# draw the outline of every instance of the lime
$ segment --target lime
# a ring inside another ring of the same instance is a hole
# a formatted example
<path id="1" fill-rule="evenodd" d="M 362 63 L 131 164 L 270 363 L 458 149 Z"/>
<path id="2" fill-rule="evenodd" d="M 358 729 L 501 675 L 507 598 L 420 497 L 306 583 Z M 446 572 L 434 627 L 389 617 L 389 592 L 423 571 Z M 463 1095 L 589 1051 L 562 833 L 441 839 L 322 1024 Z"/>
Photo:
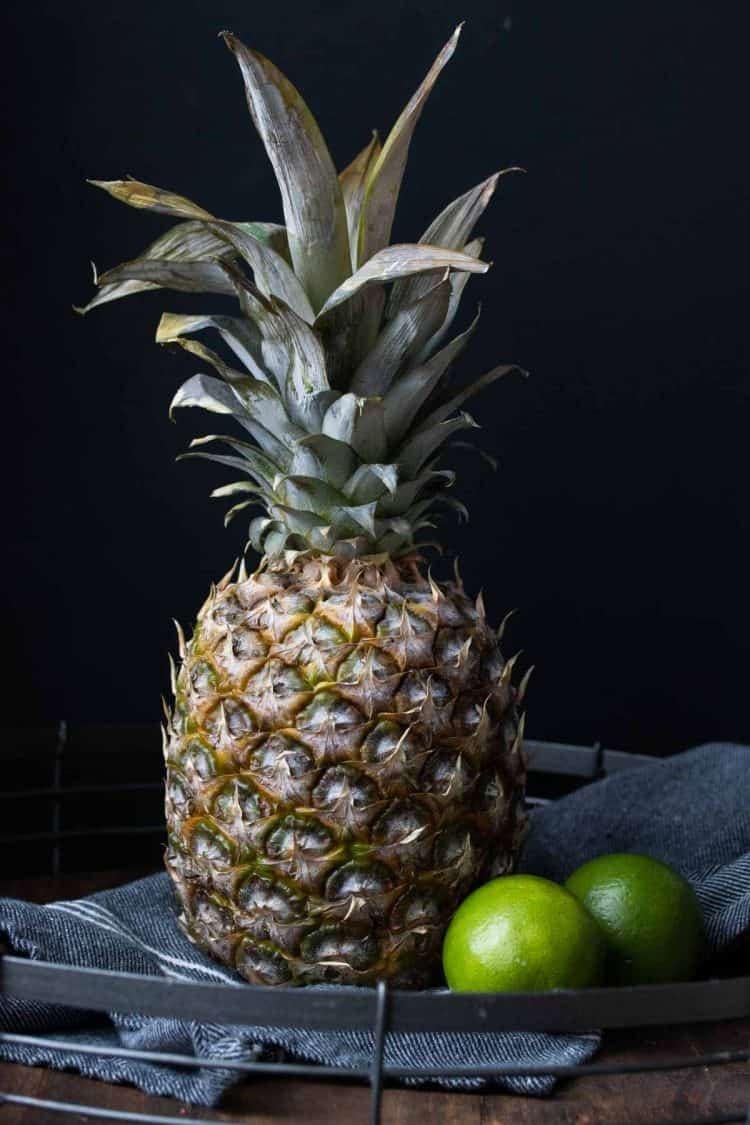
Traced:
<path id="1" fill-rule="evenodd" d="M 703 933 L 700 909 L 693 891 L 685 879 L 665 864 L 645 855 L 623 853 L 602 856 L 582 865 L 567 880 L 565 886 L 581 902 L 602 928 L 607 942 L 606 977 L 612 984 L 641 984 L 688 980 L 694 975 L 701 956 Z"/>
<path id="2" fill-rule="evenodd" d="M 495 879 L 480 887 L 463 901 L 450 923 L 443 945 L 443 966 L 448 985 L 455 991 L 540 991 L 559 988 L 581 988 L 599 983 L 603 972 L 604 942 L 598 927 L 574 896 L 561 887 L 545 879 L 529 875 L 512 875 Z"/>

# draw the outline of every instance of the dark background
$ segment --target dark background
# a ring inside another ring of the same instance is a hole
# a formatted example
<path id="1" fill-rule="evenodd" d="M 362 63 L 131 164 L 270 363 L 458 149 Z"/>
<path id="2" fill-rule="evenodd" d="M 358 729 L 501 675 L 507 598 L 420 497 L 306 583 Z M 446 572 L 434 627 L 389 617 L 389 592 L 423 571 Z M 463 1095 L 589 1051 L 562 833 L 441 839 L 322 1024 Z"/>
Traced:
<path id="1" fill-rule="evenodd" d="M 413 241 L 444 204 L 499 167 L 521 163 L 530 174 L 506 179 L 480 226 L 494 269 L 467 289 L 462 316 L 483 300 L 483 326 L 462 363 L 467 377 L 510 359 L 530 369 L 533 379 L 501 381 L 472 407 L 484 427 L 482 445 L 502 460 L 496 478 L 474 457 L 462 457 L 462 494 L 474 518 L 443 533 L 473 592 L 482 585 L 492 618 L 518 608 L 508 641 L 537 666 L 529 701 L 531 735 L 666 753 L 707 738 L 750 739 L 748 697 L 748 187 L 746 22 L 741 4 L 476 2 L 256 4 L 236 1 L 35 4 L 5 0 L 2 68 L 6 215 L 3 278 L 5 541 L 2 599 L 7 725 L 35 725 L 64 715 L 76 722 L 157 721 L 174 616 L 188 623 L 208 588 L 244 546 L 241 521 L 224 533 L 221 506 L 206 494 L 226 477 L 218 466 L 173 463 L 200 423 L 195 413 L 170 426 L 165 412 L 177 384 L 192 373 L 189 357 L 159 351 L 151 340 L 161 309 L 207 311 L 213 299 L 156 293 L 105 306 L 82 321 L 70 308 L 91 296 L 89 258 L 102 269 L 139 253 L 170 221 L 123 207 L 83 182 L 131 175 L 185 194 L 227 219 L 280 219 L 273 175 L 248 118 L 236 65 L 215 34 L 226 26 L 271 57 L 301 89 L 319 120 L 338 166 L 348 163 L 376 125 L 385 134 L 459 17 L 468 19 L 461 44 L 426 108 L 413 145 L 394 236 Z"/>

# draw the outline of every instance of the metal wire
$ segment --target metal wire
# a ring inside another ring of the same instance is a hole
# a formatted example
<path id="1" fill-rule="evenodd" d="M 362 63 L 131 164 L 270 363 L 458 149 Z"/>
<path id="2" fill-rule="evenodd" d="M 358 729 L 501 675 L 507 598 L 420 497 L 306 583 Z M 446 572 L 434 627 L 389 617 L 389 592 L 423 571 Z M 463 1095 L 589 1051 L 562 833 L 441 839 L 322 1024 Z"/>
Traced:
<path id="1" fill-rule="evenodd" d="M 0 844 L 23 843 L 42 841 L 56 842 L 65 840 L 157 834 L 166 835 L 166 830 L 164 824 L 143 826 L 118 826 L 96 827 L 78 829 L 32 833 L 12 834 L 0 836 Z M 57 874 L 57 870 L 52 873 Z"/>
<path id="2" fill-rule="evenodd" d="M 750 1108 L 746 1116 L 745 1111 L 740 1109 L 729 1113 L 710 1117 L 686 1119 L 674 1119 L 654 1123 L 654 1125 L 733 1125 L 733 1123 L 750 1123 Z M 623 1125 L 642 1125 L 642 1122 L 630 1122 Z"/>
<path id="3" fill-rule="evenodd" d="M 304 1077 L 368 1079 L 371 1075 L 371 1069 L 366 1067 L 326 1067 L 311 1063 L 291 1063 L 255 1060 L 219 1059 L 206 1056 L 199 1056 L 112 1046 L 81 1044 L 72 1045 L 67 1041 L 47 1037 L 8 1033 L 0 1033 L 0 1042 L 52 1050 L 61 1050 L 74 1054 L 128 1059 L 156 1064 L 184 1067 L 229 1070 L 245 1073 L 265 1073 L 291 1077 Z"/>
<path id="4" fill-rule="evenodd" d="M 313 1063 L 281 1063 L 272 1061 L 225 1059 L 102 1045 L 76 1044 L 54 1038 L 0 1032 L 0 1042 L 87 1055 L 130 1059 L 156 1064 L 195 1068 L 233 1070 L 243 1073 L 264 1073 L 295 1077 L 370 1079 L 375 1089 L 374 1077 L 378 1072 L 384 1080 L 460 1078 L 527 1077 L 597 1077 L 613 1075 L 673 1071 L 750 1062 L 750 1049 L 701 1055 L 679 1056 L 673 1059 L 643 1060 L 630 1063 L 538 1064 L 503 1063 L 473 1064 L 469 1066 L 419 1067 L 390 1066 L 383 1063 L 386 1023 L 385 1009 L 378 1003 L 375 1028 L 375 1050 L 370 1067 L 326 1067 Z"/>
<path id="5" fill-rule="evenodd" d="M 164 787 L 162 782 L 143 782 L 139 783 L 124 783 L 89 785 L 74 785 L 68 786 L 58 785 L 20 790 L 16 790 L 0 793 L 0 801 L 15 801 L 21 799 L 63 798 L 72 796 L 93 795 L 124 794 L 134 792 L 162 792 Z"/>
<path id="6" fill-rule="evenodd" d="M 741 1123 L 741 1125 L 745 1125 L 746 1122 L 750 1122 L 750 1114 L 746 1116 L 744 1110 L 739 1110 L 726 1114 L 696 1119 L 671 1119 L 667 1120 L 663 1119 L 657 1122 L 649 1123 L 649 1125 L 733 1125 L 733 1123 Z M 639 1122 L 624 1122 L 623 1125 L 643 1125 L 642 1118 Z"/>
<path id="7" fill-rule="evenodd" d="M 128 1111 L 107 1109 L 85 1104 L 70 1103 L 0 1092 L 0 1107 L 4 1104 L 22 1106 L 67 1114 L 76 1114 L 82 1116 L 110 1120 L 138 1123 L 138 1125 L 185 1125 L 186 1119 L 184 1115 L 180 1117 L 137 1113 Z M 202 1125 L 225 1125 L 225 1123 L 217 1119 L 201 1118 Z"/>
<path id="8" fill-rule="evenodd" d="M 372 1058 L 370 1073 L 371 1095 L 371 1125 L 379 1125 L 380 1117 L 384 1073 L 383 1068 L 384 1051 L 388 1017 L 388 991 L 386 983 L 382 980 L 377 983 L 376 1000 L 376 1010 Z"/>
<path id="9" fill-rule="evenodd" d="M 605 753 L 603 745 L 597 741 L 594 745 L 594 749 L 595 757 L 593 769 L 593 777 L 598 780 L 602 779 L 606 776 L 607 772 L 604 762 L 604 757 Z"/>
<path id="10" fill-rule="evenodd" d="M 68 729 L 66 720 L 60 720 L 58 727 L 58 732 L 55 752 L 53 778 L 53 789 L 60 791 L 62 787 L 63 767 L 63 756 L 67 740 Z M 62 810 L 60 797 L 54 800 L 52 808 L 52 832 L 55 843 L 52 853 L 52 873 L 55 877 L 60 874 L 61 858 L 61 851 L 59 846 Z"/>
<path id="11" fill-rule="evenodd" d="M 76 1114 L 86 1117 L 135 1123 L 135 1125 L 184 1125 L 186 1116 L 176 1117 L 163 1115 L 143 1114 L 130 1111 L 109 1110 L 86 1104 L 71 1103 L 14 1094 L 5 1094 L 0 1091 L 0 1108 L 4 1104 L 12 1104 L 66 1114 Z M 672 1119 L 653 1122 L 652 1125 L 736 1125 L 736 1123 L 750 1123 L 750 1108 L 746 1115 L 743 1110 L 735 1111 L 725 1114 L 697 1119 Z M 216 1119 L 202 1117 L 198 1119 L 205 1125 L 223 1125 L 223 1122 Z M 375 1125 L 379 1125 L 378 1118 Z"/>

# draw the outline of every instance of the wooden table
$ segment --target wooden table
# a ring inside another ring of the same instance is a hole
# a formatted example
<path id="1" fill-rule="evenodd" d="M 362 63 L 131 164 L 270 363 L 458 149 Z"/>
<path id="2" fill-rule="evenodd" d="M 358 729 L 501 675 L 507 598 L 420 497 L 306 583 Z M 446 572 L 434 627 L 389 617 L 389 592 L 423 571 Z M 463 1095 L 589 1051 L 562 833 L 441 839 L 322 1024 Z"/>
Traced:
<path id="1" fill-rule="evenodd" d="M 434 1125 L 655 1125 L 660 1121 L 696 1122 L 708 1118 L 745 1121 L 750 1107 L 750 1065 L 731 1064 L 727 1066 L 635 1075 L 588 1077 L 560 1083 L 553 1098 L 534 1098 L 498 1093 L 455 1093 L 386 1089 L 383 1102 L 382 1125 L 406 1125 L 426 1121 Z M 357 1125 L 368 1121 L 369 1091 L 365 1086 L 305 1080 L 254 1079 L 228 1093 L 220 1109 L 203 1110 L 169 1099 L 150 1096 L 128 1087 L 120 1087 L 46 1069 L 0 1063 L 0 1091 L 89 1105 L 115 1110 L 166 1115 L 197 1121 L 207 1119 L 263 1125 L 332 1125 Z M 653 1058 L 747 1049 L 750 1045 L 750 1020 L 608 1034 L 597 1061 L 612 1063 L 631 1061 L 645 1054 Z M 122 882 L 144 872 L 119 872 L 0 883 L 0 893 L 40 902 L 78 896 Z M 95 1121 L 82 1116 L 68 1117 L 50 1111 L 0 1105 L 0 1125 L 40 1125 L 44 1122 Z"/>

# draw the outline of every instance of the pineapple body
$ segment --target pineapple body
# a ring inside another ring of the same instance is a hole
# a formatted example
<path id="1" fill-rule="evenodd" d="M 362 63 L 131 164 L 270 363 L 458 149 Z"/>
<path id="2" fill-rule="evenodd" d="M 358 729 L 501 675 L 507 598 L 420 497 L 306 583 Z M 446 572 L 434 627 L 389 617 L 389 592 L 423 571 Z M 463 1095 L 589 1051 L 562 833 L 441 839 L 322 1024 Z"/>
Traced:
<path id="1" fill-rule="evenodd" d="M 168 848 L 166 863 L 182 904 L 181 924 L 192 939 L 255 984 L 291 984 L 325 981 L 366 984 L 386 977 L 407 988 L 435 982 L 444 931 L 459 901 L 480 879 L 511 870 L 522 832 L 524 768 L 514 686 L 482 607 L 470 602 L 459 583 L 440 587 L 424 574 L 416 557 L 393 560 L 383 556 L 348 560 L 304 554 L 266 558 L 254 575 L 220 583 L 202 608 L 176 678 L 176 701 L 166 740 Z"/>

